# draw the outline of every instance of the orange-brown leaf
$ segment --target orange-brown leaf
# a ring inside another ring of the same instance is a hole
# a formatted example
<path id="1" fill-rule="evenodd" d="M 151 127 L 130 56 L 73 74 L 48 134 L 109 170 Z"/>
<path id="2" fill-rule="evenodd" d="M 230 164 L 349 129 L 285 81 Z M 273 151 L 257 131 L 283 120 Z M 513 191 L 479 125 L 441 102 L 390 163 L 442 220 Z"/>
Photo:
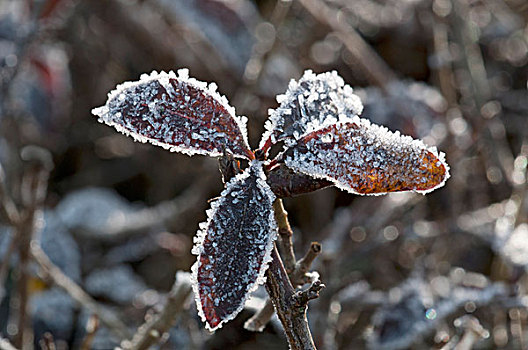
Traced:
<path id="1" fill-rule="evenodd" d="M 436 149 L 427 147 L 420 141 L 388 131 L 386 128 L 371 124 L 366 120 L 355 117 L 349 121 L 328 126 L 305 135 L 285 151 L 281 156 L 286 165 L 296 171 L 332 181 L 336 186 L 349 192 L 360 194 L 378 194 L 410 190 L 425 193 L 442 186 L 449 175 L 447 164 L 442 153 L 438 154 Z"/>

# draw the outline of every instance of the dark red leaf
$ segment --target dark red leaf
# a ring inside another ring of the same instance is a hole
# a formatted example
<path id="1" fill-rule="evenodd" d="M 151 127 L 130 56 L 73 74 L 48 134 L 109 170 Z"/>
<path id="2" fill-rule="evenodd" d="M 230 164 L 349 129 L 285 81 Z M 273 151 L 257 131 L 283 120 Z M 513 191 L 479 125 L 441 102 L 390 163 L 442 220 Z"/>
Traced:
<path id="1" fill-rule="evenodd" d="M 119 131 L 141 142 L 150 142 L 168 149 L 188 154 L 201 154 L 218 157 L 228 150 L 236 157 L 254 159 L 247 142 L 246 118 L 238 118 L 233 108 L 229 106 L 225 97 L 219 95 L 214 84 L 208 85 L 188 77 L 188 70 L 180 70 L 177 77 L 173 72 L 154 73 L 150 75 L 142 75 L 138 82 L 127 82 L 120 85 L 113 91 L 109 93 L 106 105 L 92 110 L 93 114 L 99 116 L 99 121 L 115 127 Z"/>
<path id="2" fill-rule="evenodd" d="M 238 175 L 229 182 L 220 199 L 212 203 L 207 222 L 202 224 L 195 240 L 196 244 L 192 252 L 198 256 L 197 262 L 192 267 L 194 291 L 199 314 L 206 323 L 207 328 L 213 331 L 236 316 L 242 309 L 251 291 L 264 281 L 264 273 L 271 258 L 270 254 L 276 234 L 276 226 L 272 204 L 275 198 L 266 182 L 260 161 L 253 161 L 243 174 Z"/>
<path id="3" fill-rule="evenodd" d="M 267 177 L 267 181 L 273 193 L 279 198 L 291 197 L 319 190 L 333 185 L 332 182 L 322 179 L 317 179 L 305 174 L 296 172 L 289 168 L 283 164 L 280 164 L 268 172 Z"/>
<path id="4" fill-rule="evenodd" d="M 282 154 L 279 159 L 295 171 L 331 181 L 338 187 L 349 192 L 359 194 L 380 194 L 392 192 L 413 190 L 419 192 L 425 193 L 442 186 L 449 176 L 449 169 L 442 153 L 438 154 L 435 148 L 427 148 L 425 144 L 408 136 L 402 136 L 398 132 L 394 133 L 385 128 L 372 124 L 367 120 L 356 117 L 348 122 L 334 124 L 306 134 Z"/>

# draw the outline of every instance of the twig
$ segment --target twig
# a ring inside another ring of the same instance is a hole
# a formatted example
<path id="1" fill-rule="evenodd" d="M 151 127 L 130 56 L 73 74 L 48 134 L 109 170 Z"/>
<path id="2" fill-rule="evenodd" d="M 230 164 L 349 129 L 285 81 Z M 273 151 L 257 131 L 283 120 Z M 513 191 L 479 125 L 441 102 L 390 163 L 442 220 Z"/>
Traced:
<path id="1" fill-rule="evenodd" d="M 316 349 L 308 324 L 306 316 L 307 304 L 298 304 L 294 297 L 295 291 L 291 283 L 285 270 L 275 245 L 271 253 L 272 260 L 266 274 L 266 288 L 270 297 L 272 300 L 280 320 L 282 324 L 291 350 L 299 350 Z"/>
<path id="2" fill-rule="evenodd" d="M 92 315 L 88 320 L 85 329 L 86 333 L 81 344 L 80 349 L 83 350 L 90 350 L 97 331 L 99 328 L 99 320 L 97 316 L 98 315 Z"/>
<path id="3" fill-rule="evenodd" d="M 277 0 L 270 19 L 270 24 L 275 28 L 272 36 L 263 38 L 263 36 L 257 37 L 258 39 L 257 43 L 253 46 L 252 54 L 246 65 L 244 73 L 244 80 L 246 87 L 248 86 L 255 85 L 261 75 L 264 61 L 266 57 L 273 49 L 276 43 L 276 39 L 278 30 L 282 24 L 292 4 L 293 0 Z"/>
<path id="4" fill-rule="evenodd" d="M 79 304 L 98 316 L 101 321 L 109 328 L 109 330 L 121 338 L 129 338 L 132 336 L 127 327 L 119 318 L 115 313 L 99 304 L 78 285 L 61 271 L 57 266 L 52 263 L 46 254 L 36 242 L 32 242 L 30 252 L 32 257 L 39 265 L 45 277 L 50 279 L 59 287 L 63 289 Z"/>
<path id="5" fill-rule="evenodd" d="M 127 217 L 127 220 L 120 221 L 116 223 L 109 224 L 97 230 L 86 227 L 74 227 L 72 231 L 74 235 L 105 241 L 111 241 L 123 239 L 135 234 L 143 232 L 164 223 L 169 223 L 179 218 L 190 209 L 195 207 L 199 204 L 199 200 L 207 187 L 203 184 L 207 183 L 208 177 L 204 177 L 203 181 L 199 181 L 187 189 L 177 197 L 171 200 L 161 202 L 157 205 L 139 210 Z"/>
<path id="6" fill-rule="evenodd" d="M 17 348 L 10 343 L 8 339 L 2 338 L 0 335 L 0 350 L 17 350 Z"/>
<path id="7" fill-rule="evenodd" d="M 132 350 L 148 349 L 164 338 L 164 336 L 173 325 L 177 317 L 182 310 L 185 302 L 191 291 L 191 285 L 187 276 L 183 273 L 178 273 L 163 310 L 157 315 L 150 317 L 144 324 L 140 326 L 135 334 L 130 341 L 124 341 L 121 345 L 123 349 Z"/>
<path id="8" fill-rule="evenodd" d="M 4 282 L 7 276 L 9 270 L 11 257 L 17 249 L 18 245 L 16 231 L 13 231 L 11 237 L 11 241 L 4 256 L 2 261 L 0 261 L 0 302 L 2 301 L 5 294 L 5 284 Z"/>
<path id="9" fill-rule="evenodd" d="M 287 213 L 284 207 L 281 199 L 276 199 L 273 205 L 274 209 L 275 217 L 278 227 L 280 249 L 284 258 L 284 264 L 290 279 L 296 270 L 296 263 L 292 241 L 293 232 L 287 218 Z M 257 312 L 249 319 L 244 323 L 244 328 L 248 330 L 261 332 L 274 314 L 273 304 L 269 298 L 262 309 Z M 291 282 L 295 285 L 304 284 L 302 283 L 296 283 L 298 279 L 291 279 Z"/>
<path id="10" fill-rule="evenodd" d="M 489 332 L 483 328 L 478 319 L 474 317 L 469 315 L 465 315 L 455 320 L 454 323 L 456 327 L 463 327 L 465 331 L 463 336 L 459 343 L 455 346 L 454 350 L 469 350 L 473 349 L 474 345 L 481 339 L 489 337 Z"/>
<path id="11" fill-rule="evenodd" d="M 16 206 L 9 195 L 6 189 L 5 177 L 5 173 L 0 163 L 0 214 L 4 214 L 8 222 L 8 224 L 13 225 L 20 220 L 20 214 L 17 209 Z"/>
<path id="12" fill-rule="evenodd" d="M 46 195 L 49 172 L 51 168 L 48 162 L 47 156 L 51 157 L 48 151 L 34 146 L 28 146 L 21 151 L 21 155 L 24 160 L 33 161 L 23 179 L 21 189 L 21 194 L 25 207 L 19 222 L 16 223 L 15 229 L 18 242 L 18 254 L 20 261 L 20 276 L 17 284 L 20 301 L 18 320 L 18 332 L 14 340 L 14 345 L 19 347 L 24 348 L 28 320 L 27 319 L 27 314 L 29 270 L 29 257 L 30 243 L 33 238 L 35 227 L 35 221 L 39 214 L 39 209 Z"/>
<path id="13" fill-rule="evenodd" d="M 290 276 L 291 281 L 294 285 L 299 286 L 306 283 L 305 278 L 307 272 L 309 271 L 312 264 L 315 259 L 322 251 L 322 247 L 320 243 L 316 242 L 312 242 L 309 249 L 303 258 L 296 262 L 294 271 Z"/>
<path id="14" fill-rule="evenodd" d="M 50 332 L 46 332 L 45 334 L 44 332 L 43 338 L 39 340 L 40 349 L 43 350 L 56 350 L 57 348 L 53 336 Z"/>
<path id="15" fill-rule="evenodd" d="M 312 242 L 310 248 L 302 259 L 299 260 L 295 265 L 293 272 L 289 274 L 290 281 L 295 286 L 301 286 L 306 283 L 305 278 L 306 278 L 306 274 L 309 270 L 311 265 L 314 260 L 322 251 L 321 244 L 317 242 Z M 274 313 L 274 309 L 273 304 L 269 298 L 263 307 L 244 323 L 244 328 L 250 331 L 259 332 L 263 331 L 266 325 L 271 319 Z"/>
<path id="16" fill-rule="evenodd" d="M 247 330 L 255 332 L 262 332 L 267 324 L 271 319 L 274 315 L 275 311 L 272 301 L 268 298 L 264 306 L 250 318 L 245 322 L 244 327 Z"/>
<path id="17" fill-rule="evenodd" d="M 311 285 L 308 289 L 297 292 L 293 297 L 295 301 L 297 307 L 300 308 L 306 307 L 309 301 L 315 299 L 319 297 L 319 292 L 326 287 L 320 280 L 316 279 Z"/>
<path id="18" fill-rule="evenodd" d="M 20 304 L 18 318 L 18 332 L 13 341 L 14 345 L 23 349 L 26 330 L 27 320 L 28 285 L 29 281 L 29 275 L 28 271 L 29 267 L 29 246 L 34 232 L 35 224 L 35 211 L 33 207 L 32 209 L 27 210 L 21 223 L 15 228 L 18 244 L 19 268 L 20 274 L 17 282 L 17 286 Z"/>
<path id="19" fill-rule="evenodd" d="M 281 199 L 276 199 L 273 205 L 275 215 L 275 219 L 277 223 L 278 227 L 280 249 L 284 260 L 284 265 L 288 273 L 293 272 L 296 262 L 292 241 L 293 232 L 290 225 L 288 221 L 288 215 L 284 207 Z"/>
<path id="20" fill-rule="evenodd" d="M 383 90 L 386 85 L 390 82 L 396 80 L 396 75 L 383 60 L 357 32 L 351 25 L 345 23 L 343 17 L 339 16 L 339 12 L 332 9 L 325 4 L 324 1 L 306 0 L 299 0 L 299 2 L 312 16 L 320 22 L 328 26 L 336 32 L 336 36 L 341 40 L 358 65 L 362 72 L 366 73 L 366 75 L 371 84 L 378 86 Z"/>

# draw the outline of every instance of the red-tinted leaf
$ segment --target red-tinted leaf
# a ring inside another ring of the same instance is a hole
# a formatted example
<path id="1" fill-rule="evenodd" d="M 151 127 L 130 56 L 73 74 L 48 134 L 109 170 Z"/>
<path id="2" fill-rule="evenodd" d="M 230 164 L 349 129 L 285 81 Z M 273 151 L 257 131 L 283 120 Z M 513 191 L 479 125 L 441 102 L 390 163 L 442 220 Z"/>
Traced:
<path id="1" fill-rule="evenodd" d="M 243 174 L 238 175 L 229 182 L 220 199 L 212 203 L 207 222 L 202 224 L 195 240 L 194 254 L 199 255 L 197 261 L 192 267 L 194 291 L 199 314 L 206 323 L 207 328 L 213 331 L 236 316 L 242 309 L 249 293 L 257 288 L 258 284 L 264 282 L 264 273 L 270 260 L 270 254 L 276 234 L 276 225 L 272 205 L 275 198 L 266 182 L 261 163 L 254 160 Z"/>
<path id="2" fill-rule="evenodd" d="M 420 141 L 388 131 L 386 128 L 371 124 L 367 120 L 356 117 L 352 121 L 331 125 L 305 135 L 279 157 L 288 166 L 294 170 L 319 178 L 330 180 L 338 187 L 351 193 L 364 194 L 379 194 L 392 192 L 413 190 L 419 192 L 425 193 L 442 186 L 449 176 L 447 164 L 442 153 L 438 154 L 435 148 L 428 148 Z"/>
<path id="3" fill-rule="evenodd" d="M 142 75 L 140 81 L 123 83 L 109 93 L 106 105 L 92 110 L 93 114 L 99 116 L 99 121 L 115 127 L 119 131 L 141 142 L 150 142 L 168 149 L 188 154 L 203 154 L 211 156 L 221 156 L 226 149 L 236 157 L 254 159 L 248 145 L 245 118 L 236 117 L 234 109 L 228 105 L 226 98 L 215 92 L 216 86 L 211 84 L 208 88 L 207 84 L 188 77 L 188 70 L 180 70 L 177 77 L 173 72 L 154 73 L 150 75 Z"/>
<path id="4" fill-rule="evenodd" d="M 283 164 L 280 164 L 268 172 L 267 177 L 267 181 L 273 193 L 279 198 L 291 197 L 319 190 L 333 185 L 332 182 L 322 179 L 317 179 L 305 174 L 296 172 L 289 168 Z"/>
<path id="5" fill-rule="evenodd" d="M 291 80 L 287 90 L 285 94 L 277 96 L 277 100 L 280 104 L 279 108 L 269 111 L 269 118 L 265 125 L 266 131 L 262 137 L 259 147 L 266 149 L 272 144 L 285 139 L 298 139 L 304 134 L 334 123 L 347 120 L 360 114 L 363 108 L 359 97 L 353 94 L 351 86 L 345 85 L 343 80 L 335 71 L 323 73 L 317 75 L 308 69 L 299 81 Z"/>

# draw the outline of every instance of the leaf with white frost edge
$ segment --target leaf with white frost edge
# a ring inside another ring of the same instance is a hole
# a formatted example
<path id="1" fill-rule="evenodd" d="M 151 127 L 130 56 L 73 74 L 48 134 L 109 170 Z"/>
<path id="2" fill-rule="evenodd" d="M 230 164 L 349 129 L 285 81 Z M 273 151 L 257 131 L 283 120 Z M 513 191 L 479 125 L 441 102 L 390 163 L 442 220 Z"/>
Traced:
<path id="1" fill-rule="evenodd" d="M 220 156 L 227 150 L 239 158 L 254 159 L 253 155 L 248 145 L 246 127 L 247 117 L 236 117 L 234 108 L 229 105 L 226 98 L 216 92 L 216 84 L 212 83 L 209 86 L 205 83 L 188 77 L 188 69 L 180 69 L 177 76 L 174 72 L 153 72 L 149 75 L 143 74 L 139 81 L 122 83 L 108 94 L 108 100 L 104 106 L 92 109 L 92 114 L 99 116 L 99 121 L 115 127 L 119 131 L 141 142 L 149 142 L 167 149 L 191 155 L 196 154 L 208 155 L 213 157 Z"/>
<path id="2" fill-rule="evenodd" d="M 351 121 L 330 125 L 304 135 L 277 157 L 293 170 L 315 177 L 331 181 L 340 189 L 357 194 L 381 194 L 402 191 L 414 191 L 425 194 L 444 185 L 449 176 L 449 169 L 443 153 L 438 153 L 435 147 L 428 148 L 422 141 L 414 140 L 408 136 L 403 136 L 398 132 L 393 133 L 386 128 L 371 123 L 365 119 L 354 117 Z"/>
<path id="3" fill-rule="evenodd" d="M 358 96 L 354 94 L 352 88 L 344 83 L 344 81 L 335 71 L 318 74 L 314 74 L 311 70 L 306 70 L 298 82 L 292 79 L 285 94 L 277 96 L 278 108 L 269 110 L 269 117 L 265 125 L 266 130 L 262 137 L 258 148 L 263 148 L 268 142 L 268 146 L 285 139 L 297 139 L 304 134 L 334 123 L 347 120 L 362 113 L 363 106 Z"/>
<path id="4" fill-rule="evenodd" d="M 230 180 L 220 198 L 211 204 L 211 208 L 207 212 L 208 220 L 200 225 L 200 229 L 195 238 L 195 245 L 192 251 L 198 258 L 192 269 L 193 289 L 199 314 L 209 330 L 214 331 L 224 323 L 232 319 L 243 309 L 245 302 L 252 291 L 265 281 L 264 274 L 271 259 L 271 252 L 277 232 L 273 209 L 274 195 L 266 182 L 261 162 L 253 161 L 245 172 Z"/>

